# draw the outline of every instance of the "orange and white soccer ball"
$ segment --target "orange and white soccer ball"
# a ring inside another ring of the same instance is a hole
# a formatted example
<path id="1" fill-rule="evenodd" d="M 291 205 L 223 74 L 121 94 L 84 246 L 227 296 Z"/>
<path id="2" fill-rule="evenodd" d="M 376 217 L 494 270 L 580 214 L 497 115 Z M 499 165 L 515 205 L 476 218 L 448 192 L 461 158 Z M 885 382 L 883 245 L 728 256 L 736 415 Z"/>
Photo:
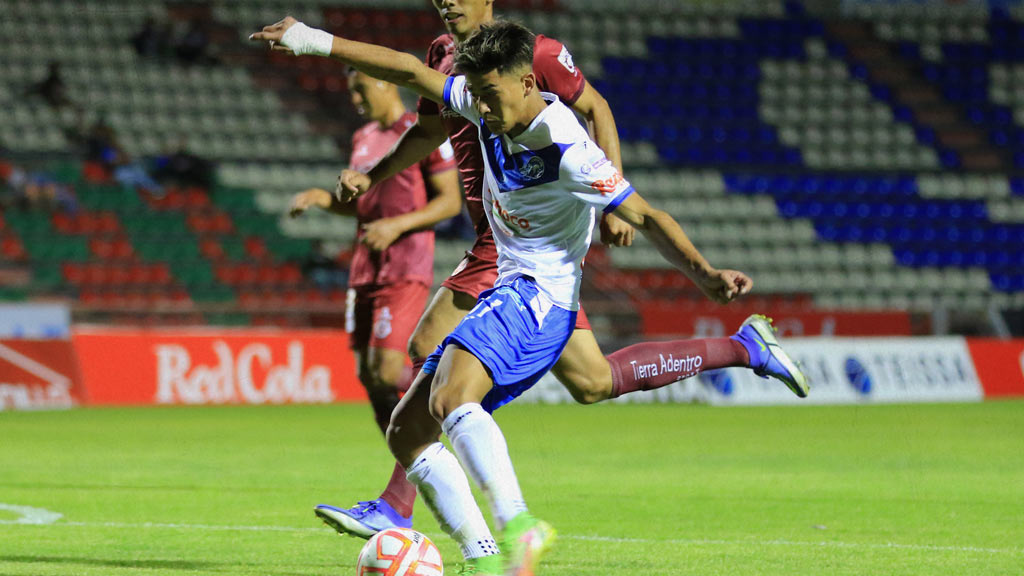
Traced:
<path id="1" fill-rule="evenodd" d="M 379 575 L 384 576 L 443 576 L 443 565 L 439 550 L 425 535 L 410 529 L 392 528 L 378 532 L 365 544 L 360 553 L 357 564 L 357 576 Z"/>

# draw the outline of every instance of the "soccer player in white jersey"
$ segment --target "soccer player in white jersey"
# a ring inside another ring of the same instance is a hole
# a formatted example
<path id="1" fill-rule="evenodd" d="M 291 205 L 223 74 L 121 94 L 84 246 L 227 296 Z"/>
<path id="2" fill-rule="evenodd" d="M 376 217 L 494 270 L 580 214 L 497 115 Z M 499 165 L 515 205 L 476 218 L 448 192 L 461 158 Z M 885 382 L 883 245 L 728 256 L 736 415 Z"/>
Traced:
<path id="1" fill-rule="evenodd" d="M 533 34 L 518 24 L 502 22 L 486 26 L 457 49 L 456 70 L 463 75 L 450 77 L 429 68 L 414 57 L 377 46 L 345 40 L 287 18 L 250 38 L 271 43 L 275 50 L 335 57 L 375 77 L 412 88 L 427 98 L 445 104 L 478 125 L 486 163 L 485 203 L 499 250 L 497 287 L 482 294 L 478 303 L 431 357 L 393 414 L 388 433 L 388 444 L 444 530 L 460 544 L 469 573 L 530 576 L 555 535 L 550 525 L 529 515 L 501 432 L 490 413 L 531 386 L 554 364 L 573 329 L 582 271 L 597 208 L 613 213 L 643 232 L 666 259 L 686 275 L 710 298 L 724 304 L 751 290 L 752 281 L 740 271 L 715 269 L 702 257 L 670 215 L 649 206 L 620 175 L 563 104 L 553 95 L 539 93 L 531 70 Z M 499 549 L 474 500 L 463 467 L 487 494 L 497 527 L 505 536 Z M 799 373 L 784 353 L 770 354 L 775 339 L 759 333 L 757 342 L 783 369 Z M 437 441 L 440 430 L 448 436 L 458 458 Z"/>

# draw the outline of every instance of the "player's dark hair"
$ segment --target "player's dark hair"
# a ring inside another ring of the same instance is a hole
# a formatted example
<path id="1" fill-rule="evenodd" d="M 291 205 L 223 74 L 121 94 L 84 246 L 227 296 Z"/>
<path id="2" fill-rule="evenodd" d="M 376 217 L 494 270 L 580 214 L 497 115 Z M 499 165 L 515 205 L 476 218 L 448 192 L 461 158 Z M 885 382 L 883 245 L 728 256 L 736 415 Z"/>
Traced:
<path id="1" fill-rule="evenodd" d="M 500 20 L 495 22 L 482 25 L 478 31 L 468 39 L 458 45 L 455 56 L 455 70 L 461 74 L 483 75 L 495 70 L 500 74 L 523 67 L 532 68 L 535 35 L 520 23 Z"/>

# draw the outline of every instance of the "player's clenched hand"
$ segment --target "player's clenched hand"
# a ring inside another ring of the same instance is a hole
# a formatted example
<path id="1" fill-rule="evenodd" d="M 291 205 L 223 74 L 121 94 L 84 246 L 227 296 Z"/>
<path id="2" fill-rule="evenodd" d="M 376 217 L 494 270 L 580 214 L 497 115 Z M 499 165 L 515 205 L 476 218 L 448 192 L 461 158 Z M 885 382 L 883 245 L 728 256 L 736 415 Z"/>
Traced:
<path id="1" fill-rule="evenodd" d="M 404 231 L 394 218 L 384 218 L 362 225 L 363 235 L 360 241 L 374 251 L 383 251 L 402 235 Z"/>
<path id="2" fill-rule="evenodd" d="M 302 214 L 311 207 L 316 206 L 326 210 L 330 207 L 332 198 L 330 194 L 327 190 L 316 188 L 312 188 L 296 194 L 295 194 L 292 199 L 289 209 L 289 215 L 294 218 Z"/>
<path id="3" fill-rule="evenodd" d="M 368 175 L 354 170 L 344 169 L 338 179 L 335 195 L 341 202 L 349 202 L 365 193 L 370 187 L 372 183 Z"/>
<path id="4" fill-rule="evenodd" d="M 600 226 L 601 242 L 607 246 L 616 247 L 631 246 L 635 235 L 635 229 L 629 224 L 623 220 L 612 214 L 604 214 L 600 221 Z"/>
<path id="5" fill-rule="evenodd" d="M 726 304 L 745 294 L 749 293 L 753 286 L 752 280 L 746 275 L 741 272 L 733 270 L 716 270 L 701 280 L 698 284 L 703 293 L 711 299 L 721 304 Z"/>
<path id="6" fill-rule="evenodd" d="M 287 15 L 284 19 L 272 25 L 263 27 L 262 32 L 257 32 L 249 36 L 249 40 L 259 42 L 267 42 L 272 50 L 292 53 L 292 49 L 284 43 L 282 43 L 282 39 L 286 31 L 294 25 L 298 23 L 296 19 Z"/>

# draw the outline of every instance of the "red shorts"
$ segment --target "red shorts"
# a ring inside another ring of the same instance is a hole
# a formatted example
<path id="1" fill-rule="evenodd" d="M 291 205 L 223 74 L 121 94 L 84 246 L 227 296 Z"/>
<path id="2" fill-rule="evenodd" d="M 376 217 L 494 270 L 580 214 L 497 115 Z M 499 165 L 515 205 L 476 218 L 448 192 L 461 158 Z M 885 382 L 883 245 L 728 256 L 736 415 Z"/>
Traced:
<path id="1" fill-rule="evenodd" d="M 493 288 L 498 276 L 497 263 L 497 249 L 489 228 L 486 233 L 477 237 L 476 241 L 471 249 L 449 277 L 442 282 L 442 286 L 454 292 L 466 293 L 476 299 L 483 291 Z M 582 306 L 578 311 L 575 329 L 592 330 Z"/>
<path id="2" fill-rule="evenodd" d="M 430 288 L 424 284 L 417 282 L 400 282 L 381 286 L 368 286 L 349 289 L 346 301 L 346 330 L 350 335 L 350 347 L 354 349 L 385 348 L 406 352 L 410 338 L 425 308 Z"/>

